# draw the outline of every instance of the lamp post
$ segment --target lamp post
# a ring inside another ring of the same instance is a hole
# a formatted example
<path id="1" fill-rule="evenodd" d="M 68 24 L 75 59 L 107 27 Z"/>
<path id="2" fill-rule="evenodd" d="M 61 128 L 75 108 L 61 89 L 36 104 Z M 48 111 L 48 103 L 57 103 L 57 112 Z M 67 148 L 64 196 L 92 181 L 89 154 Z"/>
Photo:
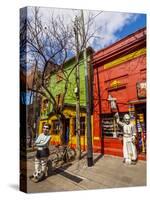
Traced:
<path id="1" fill-rule="evenodd" d="M 81 156 L 81 151 L 80 136 L 80 105 L 79 90 L 79 86 L 77 86 L 74 91 L 74 92 L 76 96 L 76 139 L 77 143 L 76 144 L 77 158 L 78 159 L 80 160 Z"/>
<path id="2" fill-rule="evenodd" d="M 94 166 L 93 165 L 93 150 L 92 137 L 91 120 L 91 112 L 90 97 L 91 93 L 90 95 L 89 78 L 89 73 L 88 75 L 89 67 L 87 61 L 87 57 L 86 42 L 87 44 L 86 39 L 86 37 L 84 25 L 84 17 L 83 10 L 81 10 L 81 15 L 82 31 L 82 37 L 84 38 L 82 38 L 84 46 L 83 54 L 85 70 L 85 80 L 86 96 L 86 105 L 87 121 L 87 161 L 88 167 Z"/>
<path id="3" fill-rule="evenodd" d="M 81 152 L 80 135 L 80 69 L 79 64 L 76 67 L 75 73 L 76 81 L 76 87 L 74 91 L 74 92 L 76 96 L 76 142 L 77 140 L 76 147 L 77 155 L 77 159 L 80 159 L 81 157 Z M 79 63 L 79 21 L 78 17 L 76 15 L 74 25 L 74 30 L 76 45 L 76 62 Z"/>

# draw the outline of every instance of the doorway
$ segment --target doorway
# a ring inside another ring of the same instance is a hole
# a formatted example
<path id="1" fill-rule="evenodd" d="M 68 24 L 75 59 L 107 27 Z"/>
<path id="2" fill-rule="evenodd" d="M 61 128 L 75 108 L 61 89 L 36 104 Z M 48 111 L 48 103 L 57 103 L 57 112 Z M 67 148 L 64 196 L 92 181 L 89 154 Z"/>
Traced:
<path id="1" fill-rule="evenodd" d="M 66 127 L 65 128 L 66 132 L 65 130 L 65 134 L 64 141 L 65 139 L 65 144 L 68 144 L 69 143 L 70 129 L 70 120 L 68 117 L 65 121 L 65 125 Z"/>
<path id="2" fill-rule="evenodd" d="M 139 153 L 146 153 L 146 103 L 142 104 L 136 104 L 135 106 L 136 120 L 137 136 L 138 140 L 137 141 L 137 148 Z"/>

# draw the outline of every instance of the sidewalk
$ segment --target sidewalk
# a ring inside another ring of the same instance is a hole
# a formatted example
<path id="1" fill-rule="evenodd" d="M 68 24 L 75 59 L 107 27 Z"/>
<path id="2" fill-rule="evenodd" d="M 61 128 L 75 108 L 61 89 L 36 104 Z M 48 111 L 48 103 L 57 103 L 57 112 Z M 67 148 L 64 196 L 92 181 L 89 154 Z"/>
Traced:
<path id="1" fill-rule="evenodd" d="M 94 154 L 94 164 L 91 168 L 87 166 L 87 160 L 86 155 L 79 161 L 75 160 L 74 162 L 66 164 L 65 165 L 54 170 L 51 175 L 41 182 L 37 183 L 32 183 L 29 179 L 28 184 L 28 192 L 44 192 L 65 191 L 86 190 L 93 189 L 116 188 L 123 187 L 142 186 L 146 186 L 146 161 L 138 161 L 136 165 L 127 165 L 122 163 L 122 158 L 118 157 L 108 156 L 109 155 L 102 156 L 98 154 Z M 33 158 L 29 157 L 28 162 L 28 171 L 30 175 L 33 171 L 34 167 L 34 163 Z"/>

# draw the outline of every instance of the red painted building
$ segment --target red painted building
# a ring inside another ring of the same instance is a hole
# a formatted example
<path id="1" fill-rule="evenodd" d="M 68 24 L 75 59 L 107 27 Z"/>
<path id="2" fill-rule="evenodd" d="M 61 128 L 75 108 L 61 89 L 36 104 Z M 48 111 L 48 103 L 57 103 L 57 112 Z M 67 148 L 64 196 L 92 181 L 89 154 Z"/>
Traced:
<path id="1" fill-rule="evenodd" d="M 115 100 L 119 114 L 121 119 L 126 112 L 130 114 L 132 123 L 134 123 L 137 129 L 137 137 L 138 135 L 137 143 L 138 155 L 139 159 L 146 159 L 146 29 L 144 28 L 130 35 L 110 46 L 99 51 L 94 54 L 92 63 L 94 76 L 93 83 L 93 146 L 94 152 L 100 152 L 105 154 L 109 154 L 119 156 L 123 156 L 122 147 L 122 131 L 117 125 L 115 120 L 114 115 L 116 111 L 111 108 L 111 101 L 108 100 L 110 95 Z"/>

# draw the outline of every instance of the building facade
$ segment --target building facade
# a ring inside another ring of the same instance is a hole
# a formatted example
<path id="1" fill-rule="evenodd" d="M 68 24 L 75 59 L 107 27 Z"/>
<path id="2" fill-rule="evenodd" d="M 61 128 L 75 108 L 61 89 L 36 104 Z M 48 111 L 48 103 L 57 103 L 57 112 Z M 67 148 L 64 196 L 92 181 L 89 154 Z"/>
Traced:
<path id="1" fill-rule="evenodd" d="M 123 156 L 122 147 L 122 130 L 118 126 L 115 120 L 114 115 L 118 110 L 121 120 L 126 112 L 130 114 L 132 124 L 135 124 L 137 132 L 137 145 L 138 155 L 139 159 L 146 159 L 146 91 L 146 29 L 144 28 L 128 36 L 112 45 L 97 52 L 93 55 L 93 59 L 92 63 L 93 67 L 93 147 L 95 152 L 100 152 L 105 154 L 109 154 L 119 156 Z M 116 102 L 117 108 L 113 109 L 113 102 Z"/>
<path id="2" fill-rule="evenodd" d="M 71 75 L 69 77 L 67 92 L 64 99 L 63 106 L 63 113 L 65 116 L 65 123 L 67 127 L 68 132 L 66 137 L 69 142 L 69 145 L 75 148 L 76 148 L 77 139 L 76 134 L 76 105 L 77 99 L 75 90 L 77 86 L 76 83 L 76 69 L 75 65 L 76 61 L 75 57 L 74 57 L 70 59 L 65 63 L 64 72 L 59 71 L 51 76 L 49 80 L 49 89 L 52 93 L 55 98 L 57 103 L 61 105 L 62 103 L 62 99 L 64 94 L 66 81 L 64 75 L 64 74 L 68 75 L 71 71 Z M 85 71 L 83 57 L 81 56 L 79 64 L 79 68 L 80 92 L 79 91 L 80 99 L 80 139 L 81 149 L 84 151 L 86 148 L 87 143 L 86 134 L 86 103 L 85 82 Z M 43 125 L 46 121 L 52 125 L 51 134 L 52 135 L 51 144 L 60 144 L 60 124 L 55 113 L 53 111 L 53 105 L 49 103 L 48 99 L 43 98 L 43 102 L 42 103 L 40 120 L 39 131 L 40 133 L 42 130 Z M 90 47 L 87 51 L 88 55 L 88 59 L 90 60 L 90 56 L 93 51 Z"/>

